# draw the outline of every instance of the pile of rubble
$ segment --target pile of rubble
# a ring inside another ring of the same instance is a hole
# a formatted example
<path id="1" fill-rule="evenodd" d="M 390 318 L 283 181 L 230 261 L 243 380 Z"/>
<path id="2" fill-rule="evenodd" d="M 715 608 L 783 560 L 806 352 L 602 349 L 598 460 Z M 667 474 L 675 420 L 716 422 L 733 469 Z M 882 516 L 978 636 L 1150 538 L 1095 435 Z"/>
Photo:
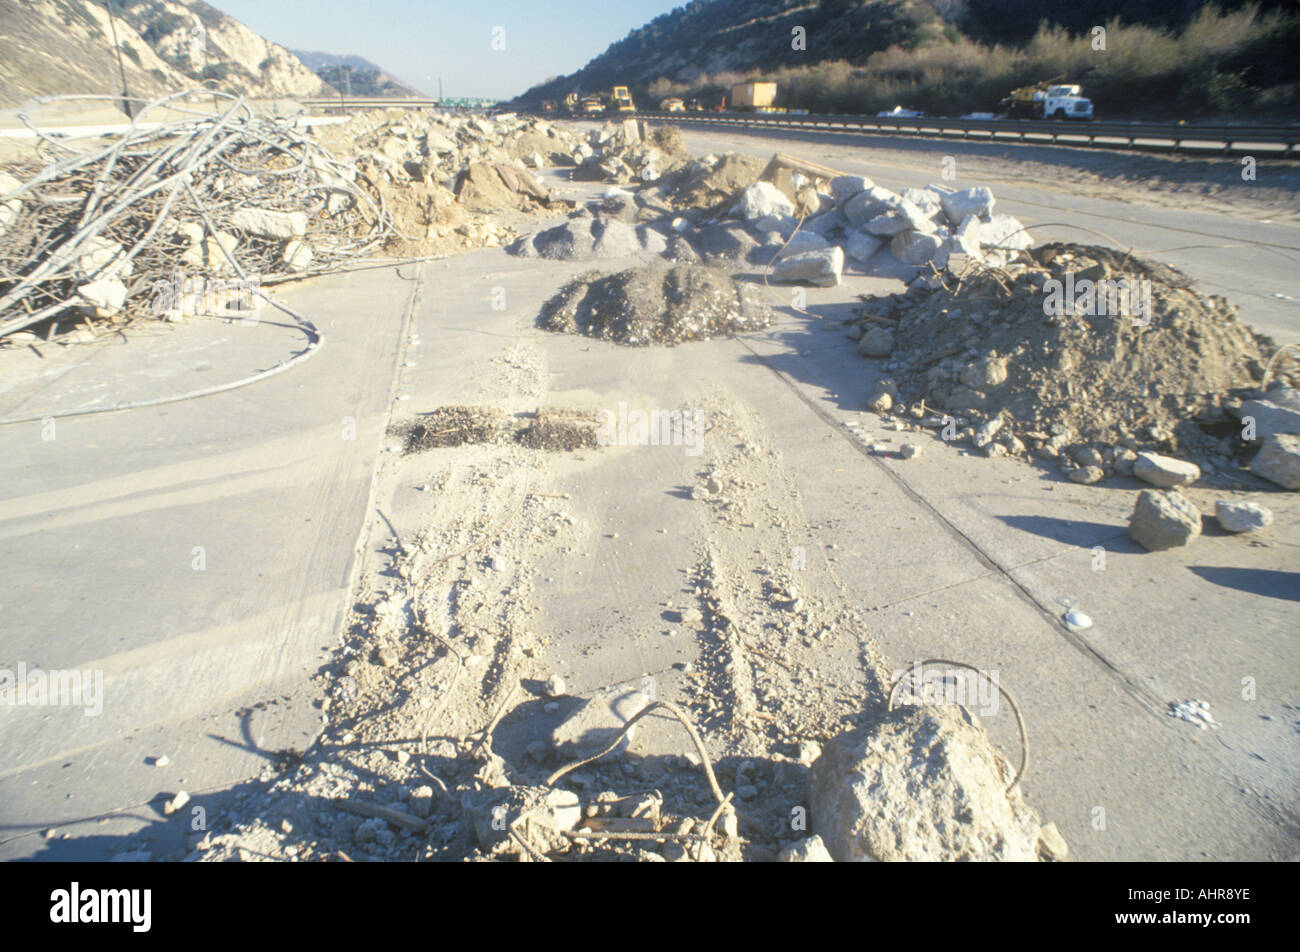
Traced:
<path id="1" fill-rule="evenodd" d="M 679 130 L 671 125 L 647 129 L 643 122 L 630 119 L 617 124 L 607 122 L 601 129 L 589 131 L 585 141 L 577 144 L 571 156 L 578 162 L 572 178 L 582 181 L 601 181 L 619 184 L 639 182 L 655 182 L 686 165 L 690 160 Z"/>
<path id="2" fill-rule="evenodd" d="M 672 344 L 705 339 L 767 327 L 775 316 L 755 286 L 735 282 L 724 270 L 690 264 L 666 265 L 654 264 L 606 275 L 590 273 L 570 283 L 543 306 L 538 325 L 553 331 L 581 334 L 626 345 Z"/>
<path id="3" fill-rule="evenodd" d="M 147 106 L 134 127 L 110 142 L 43 138 L 46 163 L 15 166 L 0 174 L 0 289 L 1 335 L 43 325 L 47 335 L 87 320 L 150 316 L 175 320 L 194 313 L 245 311 L 260 277 L 332 267 L 379 247 L 396 227 L 382 197 L 349 163 L 341 162 L 287 124 L 255 116 L 239 97 L 226 97 L 226 108 L 219 114 L 152 125 Z"/>
<path id="4" fill-rule="evenodd" d="M 1001 269 L 973 268 L 930 291 L 918 285 L 901 294 L 868 300 L 849 330 L 863 356 L 886 359 L 889 376 L 879 381 L 869 399 L 871 409 L 909 424 L 927 426 L 990 455 L 1032 456 L 1061 464 L 1072 480 L 1090 484 L 1112 474 L 1136 475 L 1164 488 L 1198 479 L 1202 466 L 1232 474 L 1266 439 L 1300 431 L 1300 405 L 1287 385 L 1295 364 L 1277 362 L 1271 380 L 1278 385 L 1266 400 L 1258 390 L 1275 345 L 1243 324 L 1226 298 L 1200 294 L 1186 276 L 1162 265 L 1100 247 L 1053 243 L 1033 249 Z M 1160 462 L 1166 453 L 1183 457 L 1185 473 Z M 1255 466 L 1258 474 L 1270 479 L 1268 467 Z"/>

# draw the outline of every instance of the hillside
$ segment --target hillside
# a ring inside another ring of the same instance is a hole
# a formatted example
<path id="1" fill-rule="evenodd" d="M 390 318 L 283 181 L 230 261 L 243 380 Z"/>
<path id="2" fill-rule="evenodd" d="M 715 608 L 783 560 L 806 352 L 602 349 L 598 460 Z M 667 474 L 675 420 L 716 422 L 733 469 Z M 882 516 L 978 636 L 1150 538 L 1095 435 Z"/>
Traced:
<path id="1" fill-rule="evenodd" d="M 1296 101 L 1300 70 L 1291 51 L 1300 39 L 1300 18 L 1280 0 L 1225 0 L 1215 8 L 1193 0 L 879 0 L 694 0 L 629 33 L 576 72 L 534 87 L 518 98 L 522 104 L 563 98 L 568 92 L 606 90 L 615 83 L 629 85 L 640 103 L 655 103 L 667 94 L 698 98 L 713 105 L 734 81 L 769 78 L 782 84 L 780 105 L 820 112 L 870 112 L 900 104 L 940 115 L 991 109 L 1011 87 L 1062 75 L 1086 83 L 1102 114 L 1116 115 L 1161 109 L 1192 115 L 1285 108 Z M 1092 47 L 1092 29 L 1104 24 L 1108 48 L 1100 52 Z M 796 28 L 803 29 L 803 49 L 793 42 Z"/>
<path id="2" fill-rule="evenodd" d="M 362 57 L 356 55 L 294 50 L 294 55 L 325 82 L 336 89 L 347 91 L 356 96 L 391 97 L 420 97 L 421 92 L 393 77 L 376 64 Z"/>
<path id="3" fill-rule="evenodd" d="M 200 0 L 112 0 L 128 88 L 134 96 L 145 98 L 203 83 L 257 97 L 320 95 L 330 92 L 321 79 L 285 48 L 264 39 L 243 24 Z M 73 93 L 120 94 L 120 83 L 108 12 L 103 3 L 90 0 L 0 0 L 0 105 L 17 106 L 34 96 Z"/>

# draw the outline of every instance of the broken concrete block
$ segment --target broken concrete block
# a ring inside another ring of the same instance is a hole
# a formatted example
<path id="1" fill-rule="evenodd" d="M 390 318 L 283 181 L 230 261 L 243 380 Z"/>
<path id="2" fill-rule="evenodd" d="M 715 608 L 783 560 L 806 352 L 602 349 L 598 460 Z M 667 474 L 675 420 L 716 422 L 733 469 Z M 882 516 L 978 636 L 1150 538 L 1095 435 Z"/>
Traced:
<path id="1" fill-rule="evenodd" d="M 936 191 L 929 187 L 924 188 L 907 188 L 901 193 L 904 200 L 913 203 L 927 219 L 932 219 L 942 211 L 941 201 L 942 193 Z"/>
<path id="2" fill-rule="evenodd" d="M 1244 424 L 1249 416 L 1254 422 L 1256 440 L 1262 440 L 1277 433 L 1288 434 L 1300 434 L 1300 410 L 1285 406 L 1268 399 L 1246 400 L 1241 407 L 1241 418 Z"/>
<path id="3" fill-rule="evenodd" d="M 867 221 L 895 208 L 902 202 L 901 196 L 887 189 L 874 185 L 844 202 L 839 209 L 850 223 L 855 226 L 864 225 Z"/>
<path id="4" fill-rule="evenodd" d="M 753 221 L 772 214 L 792 215 L 795 210 L 793 202 L 773 184 L 764 181 L 754 183 L 745 189 L 738 205 L 739 216 L 748 221 Z"/>
<path id="5" fill-rule="evenodd" d="M 878 236 L 893 236 L 909 229 L 911 226 L 906 218 L 894 211 L 890 211 L 873 218 L 862 227 L 867 233 Z"/>
<path id="6" fill-rule="evenodd" d="M 813 835 L 795 843 L 781 852 L 778 856 L 778 861 L 786 863 L 819 862 L 834 862 L 820 836 Z"/>
<path id="7" fill-rule="evenodd" d="M 1156 551 L 1187 545 L 1201 534 L 1201 514 L 1194 505 L 1176 490 L 1143 490 L 1138 495 L 1128 528 L 1129 535 L 1146 549 Z"/>
<path id="8" fill-rule="evenodd" d="M 940 200 L 943 210 L 950 222 L 955 226 L 972 216 L 986 220 L 992 217 L 995 200 L 991 190 L 986 187 L 976 187 L 953 192 L 942 196 Z"/>
<path id="9" fill-rule="evenodd" d="M 835 861 L 1035 861 L 1041 823 L 1016 790 L 1005 791 L 1013 770 L 991 744 L 984 731 L 964 708 L 950 703 L 900 706 L 873 724 L 839 735 L 829 742 L 811 770 L 810 807 L 812 826 Z"/>
<path id="10" fill-rule="evenodd" d="M 946 263 L 944 252 L 944 239 L 936 235 L 909 230 L 896 235 L 891 241 L 890 250 L 899 261 L 910 266 L 921 266 L 931 262 L 941 269 Z"/>
<path id="11" fill-rule="evenodd" d="M 798 254 L 810 251 L 820 251 L 829 247 L 829 242 L 824 238 L 816 233 L 800 230 L 791 237 L 785 247 L 780 253 L 779 258 L 784 258 L 794 254 Z"/>
<path id="12" fill-rule="evenodd" d="M 842 228 L 847 224 L 847 220 L 839 210 L 832 210 L 805 220 L 801 230 L 820 234 L 824 236 L 835 228 Z"/>
<path id="13" fill-rule="evenodd" d="M 893 331 L 885 327 L 874 325 L 862 335 L 858 347 L 858 353 L 864 357 L 879 358 L 887 357 L 892 353 L 895 343 Z"/>
<path id="14" fill-rule="evenodd" d="M 234 228 L 246 233 L 273 240 L 286 240 L 291 238 L 304 236 L 306 232 L 307 218 L 304 212 L 283 212 L 265 209 L 249 208 L 240 208 L 231 215 L 231 223 Z"/>
<path id="15" fill-rule="evenodd" d="M 1166 489 L 1194 483 L 1201 477 L 1200 467 L 1195 464 L 1175 458 L 1149 452 L 1140 452 L 1133 468 L 1133 475 L 1152 485 Z"/>
<path id="16" fill-rule="evenodd" d="M 1220 500 L 1216 502 L 1216 518 L 1222 530 L 1233 533 L 1243 533 L 1265 528 L 1273 522 L 1273 515 L 1270 510 L 1256 503 Z"/>
<path id="17" fill-rule="evenodd" d="M 1263 446 L 1250 463 L 1250 468 L 1253 473 L 1276 484 L 1292 490 L 1300 489 L 1300 436 L 1284 434 L 1275 434 L 1265 439 Z"/>
<path id="18" fill-rule="evenodd" d="M 125 259 L 126 253 L 120 243 L 96 235 L 85 242 L 77 260 L 77 277 L 84 282 L 100 278 L 129 277 L 133 270 L 134 261 Z"/>
<path id="19" fill-rule="evenodd" d="M 872 187 L 874 183 L 867 177 L 854 175 L 845 175 L 832 178 L 829 182 L 831 194 L 837 205 L 841 204 L 858 194 Z"/>
<path id="20" fill-rule="evenodd" d="M 972 259 L 981 259 L 983 255 L 981 239 L 981 225 L 979 219 L 974 216 L 968 216 L 955 230 L 950 241 L 951 249 L 967 256 Z"/>
<path id="21" fill-rule="evenodd" d="M 839 286 L 843 267 L 843 250 L 836 245 L 822 250 L 808 251 L 781 258 L 774 264 L 769 280 L 781 282 L 802 281 L 821 287 Z"/>
<path id="22" fill-rule="evenodd" d="M 1012 216 L 998 215 L 981 224 L 980 237 L 983 244 L 991 248 L 1006 250 L 1023 250 L 1032 246 L 1032 238 L 1019 221 Z"/>
<path id="23" fill-rule="evenodd" d="M 845 253 L 852 258 L 860 265 L 865 267 L 870 259 L 876 254 L 885 243 L 884 239 L 870 234 L 864 231 L 856 231 L 849 236 L 844 244 Z"/>

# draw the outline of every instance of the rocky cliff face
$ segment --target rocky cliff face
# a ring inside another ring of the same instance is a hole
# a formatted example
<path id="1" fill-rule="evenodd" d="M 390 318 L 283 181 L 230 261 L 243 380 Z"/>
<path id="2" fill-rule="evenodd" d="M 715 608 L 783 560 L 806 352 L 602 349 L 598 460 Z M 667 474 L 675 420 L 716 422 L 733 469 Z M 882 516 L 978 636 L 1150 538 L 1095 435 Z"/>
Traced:
<path id="1" fill-rule="evenodd" d="M 245 25 L 199 0 L 112 0 L 117 17 L 116 30 L 128 87 L 134 96 L 145 98 L 202 84 L 255 97 L 325 95 L 331 90 L 288 50 L 257 35 Z M 108 12 L 104 3 L 93 0 L 0 0 L 0 105 L 16 107 L 34 96 L 79 93 L 118 95 L 121 87 Z"/>

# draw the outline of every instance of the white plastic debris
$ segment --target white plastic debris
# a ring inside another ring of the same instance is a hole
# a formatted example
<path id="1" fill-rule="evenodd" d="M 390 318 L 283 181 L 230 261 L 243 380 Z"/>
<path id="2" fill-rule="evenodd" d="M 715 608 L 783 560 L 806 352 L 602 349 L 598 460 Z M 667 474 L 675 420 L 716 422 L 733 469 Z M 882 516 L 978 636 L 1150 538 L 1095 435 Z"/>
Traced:
<path id="1" fill-rule="evenodd" d="M 1208 729 L 1217 729 L 1221 726 L 1211 715 L 1208 703 L 1200 700 L 1189 700 L 1176 703 L 1171 703 L 1169 712 L 1170 716 L 1176 717 L 1192 724 L 1203 730 Z"/>

